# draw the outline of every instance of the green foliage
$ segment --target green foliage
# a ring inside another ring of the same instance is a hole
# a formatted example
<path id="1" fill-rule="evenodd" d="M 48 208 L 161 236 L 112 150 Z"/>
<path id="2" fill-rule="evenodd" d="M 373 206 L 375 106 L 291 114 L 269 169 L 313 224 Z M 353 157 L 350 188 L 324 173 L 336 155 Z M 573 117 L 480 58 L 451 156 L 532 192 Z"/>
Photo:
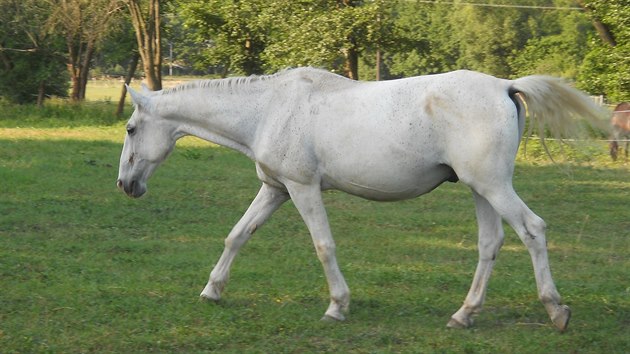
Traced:
<path id="1" fill-rule="evenodd" d="M 178 8 L 183 16 L 183 24 L 185 28 L 190 30 L 194 41 L 201 45 L 200 49 L 192 54 L 197 59 L 196 66 L 200 69 L 209 66 L 221 67 L 224 73 L 245 74 L 243 75 L 259 74 L 263 72 L 263 65 L 261 55 L 266 46 L 268 31 L 267 25 L 258 18 L 266 2 L 262 0 L 246 1 L 236 1 L 215 0 L 211 1 L 186 1 L 181 3 Z"/>
<path id="2" fill-rule="evenodd" d="M 534 74 L 545 74 L 572 79 L 576 78 L 581 64 L 588 52 L 589 30 L 592 26 L 584 15 L 575 11 L 555 11 L 536 18 L 530 17 L 529 27 L 532 34 L 523 49 L 517 52 L 510 64 L 516 77 Z"/>
<path id="3" fill-rule="evenodd" d="M 627 0 L 589 0 L 585 1 L 591 10 L 589 14 L 591 18 L 599 20 L 609 28 L 616 44 L 612 47 L 595 37 L 590 44 L 590 50 L 580 69 L 578 86 L 594 94 L 606 95 L 611 102 L 630 101 L 630 78 L 628 74 L 630 70 L 630 7 Z"/>
<path id="4" fill-rule="evenodd" d="M 402 1 L 396 8 L 396 17 L 394 22 L 395 30 L 395 39 L 394 44 L 398 44 L 398 47 L 394 46 L 386 47 L 384 63 L 392 77 L 404 77 L 445 72 L 457 68 L 456 63 L 459 52 L 458 44 L 453 36 L 444 36 L 443 33 L 453 33 L 455 29 L 453 23 L 447 20 L 453 10 L 448 6 L 437 6 L 406 1 Z"/>
<path id="5" fill-rule="evenodd" d="M 606 95 L 610 102 L 630 101 L 630 79 L 627 73 L 630 72 L 630 45 L 619 45 L 613 48 L 603 44 L 598 40 L 592 40 L 589 46 L 590 50 L 586 56 L 580 68 L 580 72 L 578 76 L 578 87 L 594 94 Z"/>
<path id="6" fill-rule="evenodd" d="M 383 78 L 390 78 L 443 72 L 463 68 L 481 71 L 503 77 L 512 77 L 533 74 L 555 75 L 577 80 L 580 87 L 593 94 L 604 94 L 614 101 L 628 96 L 628 79 L 623 75 L 628 71 L 627 6 L 622 6 L 622 1 L 587 1 L 620 40 L 614 49 L 602 50 L 588 41 L 597 35 L 586 12 L 574 10 L 579 5 L 573 0 L 520 1 L 519 5 L 530 5 L 538 8 L 513 8 L 510 1 L 499 0 L 488 2 L 496 7 L 404 1 L 356 1 L 346 2 L 339 0 L 287 1 L 245 1 L 215 0 L 211 1 L 181 1 L 179 5 L 194 42 L 201 48 L 195 61 L 199 67 L 216 66 L 225 68 L 224 73 L 245 74 L 276 71 L 287 67 L 311 65 L 343 73 L 349 51 L 356 50 L 361 58 L 361 79 L 375 79 L 376 51 L 381 57 Z M 540 7 L 558 7 L 558 11 Z"/>
<path id="7" fill-rule="evenodd" d="M 68 97 L 69 76 L 61 57 L 54 53 L 50 53 L 47 48 L 39 48 L 31 52 L 24 52 L 6 53 L 5 57 L 11 63 L 10 67 L 0 68 L 0 96 L 11 102 L 22 104 L 36 102 L 41 85 L 45 96 L 49 96 Z"/>
<path id="8" fill-rule="evenodd" d="M 388 41 L 393 41 L 388 24 L 390 18 L 383 1 L 362 2 L 351 2 L 353 6 L 343 5 L 337 0 L 321 0 L 309 2 L 278 1 L 269 7 L 268 20 L 273 24 L 273 30 L 277 35 L 276 40 L 268 46 L 263 54 L 268 64 L 267 66 L 271 71 L 290 66 L 308 66 L 325 67 L 332 71 L 344 73 L 344 63 L 348 58 L 350 51 L 364 52 L 369 48 L 373 48 L 379 45 L 386 46 Z M 288 21 L 277 21 L 278 14 Z"/>
<path id="9" fill-rule="evenodd" d="M 232 151 L 183 141 L 149 183 L 149 194 L 141 200 L 130 200 L 114 187 L 124 128 L 123 124 L 107 128 L 0 131 L 0 277 L 4 289 L 0 293 L 0 345 L 3 353 L 155 352 L 182 353 L 299 353 L 322 352 L 349 353 L 548 353 L 622 353 L 630 351 L 628 332 L 629 302 L 627 278 L 630 225 L 627 216 L 628 166 L 573 166 L 571 175 L 554 165 L 517 164 L 514 186 L 529 206 L 547 221 L 551 263 L 558 288 L 575 313 L 567 333 L 558 334 L 538 300 L 528 253 L 510 230 L 491 279 L 486 304 L 471 330 L 448 330 L 444 324 L 465 298 L 477 260 L 475 213 L 469 190 L 461 184 L 446 184 L 424 197 L 399 203 L 368 202 L 338 192 L 325 195 L 341 268 L 353 292 L 350 314 L 344 323 L 323 323 L 319 321 L 329 301 L 323 273 L 304 224 L 290 202 L 282 208 L 254 236 L 237 257 L 223 301 L 216 304 L 196 300 L 223 248 L 223 239 L 251 201 L 259 185 L 252 162 Z"/>
<path id="10" fill-rule="evenodd" d="M 0 97 L 18 103 L 28 103 L 37 101 L 39 94 L 66 97 L 68 88 L 68 76 L 65 65 L 63 53 L 64 49 L 63 39 L 57 35 L 48 33 L 45 24 L 52 11 L 48 3 L 35 0 L 20 1 L 10 0 L 1 0 L 0 5 Z"/>
<path id="11" fill-rule="evenodd" d="M 534 7 L 513 7 L 510 0 L 487 0 L 488 5 L 434 2 L 367 0 L 358 1 L 340 0 L 246 0 L 174 1 L 164 2 L 164 41 L 173 44 L 176 65 L 190 66 L 202 73 L 218 73 L 222 76 L 270 73 L 289 67 L 309 65 L 347 74 L 350 61 L 359 56 L 360 79 L 376 79 L 377 53 L 381 61 L 381 78 L 388 79 L 406 76 L 437 73 L 458 69 L 472 69 L 507 78 L 532 74 L 545 74 L 565 77 L 576 82 L 578 87 L 592 94 L 602 94 L 611 102 L 630 100 L 630 41 L 630 8 L 625 0 L 522 0 L 518 5 Z M 33 101 L 43 82 L 45 94 L 65 95 L 67 90 L 66 55 L 61 33 L 46 25 L 51 2 L 35 0 L 0 0 L 0 95 L 17 102 Z M 129 19 L 123 11 L 115 20 L 116 29 L 100 46 L 96 61 L 102 68 L 97 72 L 124 71 L 132 52 Z M 616 44 L 611 46 L 599 38 L 593 24 L 599 21 L 611 32 Z M 577 11 L 583 2 L 588 11 Z"/>
<path id="12" fill-rule="evenodd" d="M 460 24 L 454 34 L 461 50 L 457 60 L 457 65 L 462 68 L 480 71 L 503 77 L 510 75 L 508 61 L 513 49 L 520 47 L 520 38 L 517 25 L 525 16 L 522 11 L 507 9 L 494 9 L 490 10 L 469 6 L 463 6 L 452 14 L 452 21 Z M 479 27 L 480 23 L 485 25 Z"/>

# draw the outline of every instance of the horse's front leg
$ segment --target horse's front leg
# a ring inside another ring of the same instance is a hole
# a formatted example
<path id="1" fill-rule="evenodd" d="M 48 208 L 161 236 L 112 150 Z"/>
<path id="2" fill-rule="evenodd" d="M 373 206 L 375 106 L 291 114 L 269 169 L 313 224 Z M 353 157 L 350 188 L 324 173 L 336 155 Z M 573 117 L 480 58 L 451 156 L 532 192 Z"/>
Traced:
<path id="1" fill-rule="evenodd" d="M 503 243 L 504 238 L 504 234 L 501 217 L 485 198 L 479 195 L 473 190 L 476 208 L 476 213 L 479 230 L 478 249 L 479 247 L 479 259 L 478 264 L 471 287 L 462 307 L 453 315 L 447 325 L 449 328 L 465 328 L 471 326 L 473 322 L 472 316 L 480 311 L 484 302 L 488 282 L 498 253 Z"/>
<path id="2" fill-rule="evenodd" d="M 228 280 L 231 265 L 239 250 L 250 238 L 256 230 L 258 228 L 263 225 L 273 212 L 277 210 L 289 197 L 286 192 L 263 183 L 261 188 L 256 197 L 238 223 L 232 229 L 225 241 L 225 248 L 218 262 L 210 274 L 209 280 L 207 284 L 200 295 L 203 298 L 218 301 L 225 286 Z"/>
<path id="3" fill-rule="evenodd" d="M 335 252 L 335 243 L 332 236 L 321 194 L 319 183 L 311 185 L 293 184 L 286 185 L 290 196 L 308 228 L 313 240 L 317 255 L 324 269 L 329 288 L 331 300 L 330 304 L 322 319 L 345 320 L 344 313 L 348 312 L 350 297 L 349 289 L 341 272 L 337 263 Z"/>

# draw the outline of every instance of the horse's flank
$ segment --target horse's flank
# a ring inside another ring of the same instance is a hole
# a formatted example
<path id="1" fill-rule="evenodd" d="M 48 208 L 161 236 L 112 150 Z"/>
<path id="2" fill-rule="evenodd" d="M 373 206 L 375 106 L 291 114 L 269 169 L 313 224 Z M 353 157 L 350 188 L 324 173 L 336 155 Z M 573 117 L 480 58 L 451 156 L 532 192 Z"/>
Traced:
<path id="1" fill-rule="evenodd" d="M 611 117 L 610 124 L 612 131 L 610 145 L 609 143 L 611 159 L 616 160 L 617 158 L 619 147 L 619 140 L 625 139 L 625 158 L 628 159 L 628 150 L 630 135 L 630 103 L 626 102 L 622 102 L 617 105 L 614 110 Z"/>

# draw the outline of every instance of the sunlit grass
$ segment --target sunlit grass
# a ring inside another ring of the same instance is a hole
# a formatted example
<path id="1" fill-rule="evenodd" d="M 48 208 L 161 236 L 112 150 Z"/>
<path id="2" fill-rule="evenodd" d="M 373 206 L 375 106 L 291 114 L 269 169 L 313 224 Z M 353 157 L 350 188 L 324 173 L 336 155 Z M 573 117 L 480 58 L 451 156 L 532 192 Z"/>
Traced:
<path id="1" fill-rule="evenodd" d="M 108 125 L 84 125 L 72 127 L 0 129 L 0 253 L 0 352 L 411 352 L 591 352 L 622 353 L 630 350 L 628 335 L 630 300 L 628 280 L 630 240 L 628 165 L 596 160 L 569 166 L 548 164 L 542 159 L 520 160 L 515 173 L 514 186 L 530 207 L 547 221 L 551 264 L 559 290 L 575 313 L 568 332 L 558 335 L 537 298 L 529 254 L 510 229 L 490 283 L 486 307 L 471 330 L 447 330 L 444 324 L 465 298 L 477 260 L 474 206 L 468 189 L 461 184 L 447 184 L 418 199 L 396 203 L 367 202 L 336 191 L 324 194 L 331 225 L 337 242 L 339 263 L 352 290 L 351 312 L 346 323 L 330 324 L 318 322 L 328 303 L 327 285 L 305 226 L 290 202 L 281 208 L 242 250 L 234 265 L 231 280 L 220 304 L 200 303 L 197 298 L 223 248 L 223 239 L 253 198 L 259 186 L 252 162 L 237 153 L 191 138 L 183 141 L 149 183 L 149 195 L 139 200 L 131 200 L 115 189 L 118 159 L 124 132 L 124 121 Z"/>
<path id="2" fill-rule="evenodd" d="M 466 185 L 448 183 L 418 199 L 395 203 L 368 202 L 339 192 L 324 193 L 341 268 L 352 290 L 351 311 L 345 323 L 330 324 L 318 322 L 329 302 L 326 283 L 306 228 L 290 201 L 261 228 L 237 257 L 223 301 L 213 305 L 196 300 L 223 248 L 223 239 L 254 197 L 260 185 L 252 162 L 243 156 L 195 138 L 185 138 L 149 183 L 149 193 L 140 200 L 130 200 L 116 189 L 117 165 L 130 106 L 122 119 L 113 116 L 119 88 L 112 86 L 80 106 L 52 100 L 43 111 L 32 107 L 1 107 L 0 124 L 0 353 L 77 352 L 243 352 L 438 353 L 624 353 L 629 351 L 630 289 L 628 285 L 630 226 L 628 215 L 630 165 L 622 161 L 612 162 L 602 141 L 564 150 L 565 162 L 552 164 L 536 140 L 529 141 L 527 158 L 520 151 L 514 179 L 515 188 L 529 206 L 547 222 L 551 267 L 561 295 L 574 311 L 569 331 L 558 335 L 537 298 L 530 257 L 524 247 L 510 228 L 489 286 L 487 305 L 471 330 L 447 330 L 444 324 L 465 298 L 477 260 L 475 214 L 471 195 Z M 552 152 L 559 153 L 559 148 L 550 142 Z"/>

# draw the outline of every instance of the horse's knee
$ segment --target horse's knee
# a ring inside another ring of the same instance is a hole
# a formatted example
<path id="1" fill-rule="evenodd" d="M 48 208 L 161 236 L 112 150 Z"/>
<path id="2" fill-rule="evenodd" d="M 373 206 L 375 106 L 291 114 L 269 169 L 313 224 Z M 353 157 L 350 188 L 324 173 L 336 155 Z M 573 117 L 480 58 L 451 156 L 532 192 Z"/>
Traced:
<path id="1" fill-rule="evenodd" d="M 316 252 L 318 257 L 322 263 L 327 263 L 331 260 L 335 258 L 336 247 L 334 242 L 320 241 L 316 241 L 315 246 Z"/>
<path id="2" fill-rule="evenodd" d="M 542 235 L 544 236 L 546 229 L 546 225 L 545 221 L 541 218 L 535 215 L 532 215 L 528 221 L 527 226 L 527 227 L 530 232 L 531 233 L 535 235 Z"/>
<path id="3" fill-rule="evenodd" d="M 500 249 L 503 245 L 504 241 L 504 234 L 502 230 L 498 233 L 493 235 L 480 235 L 478 244 L 479 256 L 480 260 L 487 260 L 494 261 L 498 254 Z"/>
<path id="4" fill-rule="evenodd" d="M 546 247 L 546 237 L 545 239 L 546 224 L 543 219 L 539 217 L 533 214 L 525 220 L 524 227 L 520 233 L 519 231 L 519 236 L 524 244 L 529 248 L 534 247 L 538 248 L 541 247 Z"/>

